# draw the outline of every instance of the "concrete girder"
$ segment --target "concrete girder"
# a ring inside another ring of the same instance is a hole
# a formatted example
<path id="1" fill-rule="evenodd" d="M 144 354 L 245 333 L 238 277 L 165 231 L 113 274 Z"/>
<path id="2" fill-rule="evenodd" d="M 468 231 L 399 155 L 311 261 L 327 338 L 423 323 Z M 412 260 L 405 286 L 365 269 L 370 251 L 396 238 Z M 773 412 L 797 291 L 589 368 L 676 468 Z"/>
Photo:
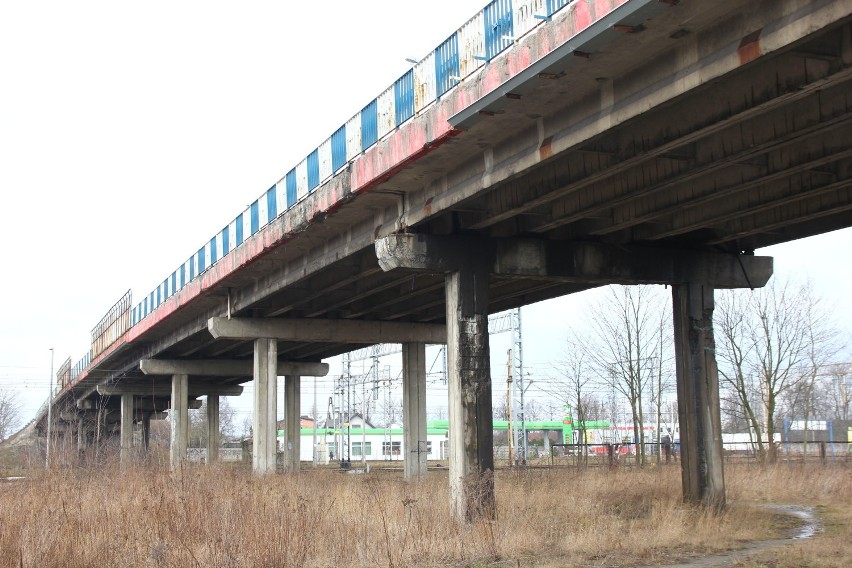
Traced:
<path id="1" fill-rule="evenodd" d="M 137 393 L 142 397 L 134 402 L 135 411 L 145 411 L 160 412 L 170 408 L 170 391 L 163 395 L 154 395 L 149 391 L 142 393 Z M 89 398 L 78 400 L 76 406 L 79 411 L 95 414 L 105 408 L 111 406 L 118 408 L 114 403 L 104 403 L 103 400 Z M 201 407 L 202 401 L 190 397 L 188 404 L 188 409 L 197 409 Z"/>
<path id="2" fill-rule="evenodd" d="M 446 344 L 446 330 L 443 325 L 418 323 L 317 319 L 273 319 L 223 318 L 210 318 L 208 328 L 214 338 L 239 339 L 267 338 L 286 341 L 370 344 L 420 342 L 431 344 Z"/>
<path id="3" fill-rule="evenodd" d="M 477 237 L 451 237 L 416 234 L 395 234 L 376 240 L 375 247 L 378 260 L 383 270 L 404 269 L 431 272 L 450 272 L 465 266 L 472 251 L 478 258 L 487 259 L 492 274 L 507 277 L 542 279 L 593 285 L 617 283 L 626 284 L 676 284 L 695 281 L 706 282 L 716 288 L 752 288 L 765 286 L 773 272 L 773 257 L 737 255 L 680 249 L 653 248 L 633 246 L 621 247 L 599 243 L 549 241 L 533 239 L 492 239 Z"/>
<path id="4" fill-rule="evenodd" d="M 159 383 L 151 384 L 150 380 L 146 383 L 133 381 L 129 384 L 120 383 L 113 385 L 97 385 L 97 392 L 104 396 L 126 395 L 126 394 L 143 396 L 166 397 L 171 394 L 171 386 L 166 383 Z M 239 385 L 225 385 L 210 383 L 199 384 L 191 382 L 188 388 L 188 397 L 193 398 L 206 395 L 227 396 L 240 396 L 244 389 Z"/>
<path id="5" fill-rule="evenodd" d="M 186 374 L 194 376 L 213 377 L 245 377 L 249 380 L 253 374 L 253 362 L 249 360 L 218 360 L 214 359 L 202 360 L 176 360 L 142 359 L 139 365 L 141 371 L 147 375 L 161 375 Z M 290 375 L 311 376 L 326 376 L 329 371 L 329 365 L 325 363 L 303 362 L 279 362 L 277 372 L 278 376 Z"/>

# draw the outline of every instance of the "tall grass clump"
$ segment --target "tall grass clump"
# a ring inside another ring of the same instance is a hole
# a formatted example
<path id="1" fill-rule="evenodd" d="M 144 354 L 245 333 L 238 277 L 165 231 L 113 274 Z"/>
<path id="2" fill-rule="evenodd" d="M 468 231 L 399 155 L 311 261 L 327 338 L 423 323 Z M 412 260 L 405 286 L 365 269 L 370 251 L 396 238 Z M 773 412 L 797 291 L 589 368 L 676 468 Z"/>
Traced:
<path id="1" fill-rule="evenodd" d="M 744 541 L 772 537 L 778 532 L 775 515 L 750 503 L 754 501 L 778 501 L 851 499 L 848 469 L 842 468 L 810 468 L 806 470 L 728 469 L 730 508 L 718 515 L 682 504 L 679 467 L 638 470 L 535 470 L 498 472 L 495 479 L 498 507 L 496 520 L 456 524 L 450 514 L 446 472 L 433 472 L 421 483 L 404 483 L 396 473 L 353 475 L 327 470 L 307 471 L 297 475 L 255 476 L 243 468 L 218 465 L 187 467 L 179 476 L 158 465 L 131 467 L 71 468 L 37 472 L 22 481 L 0 484 L 0 567 L 166 566 L 277 567 L 302 566 L 474 566 L 530 564 L 546 566 L 652 564 L 739 546 Z"/>

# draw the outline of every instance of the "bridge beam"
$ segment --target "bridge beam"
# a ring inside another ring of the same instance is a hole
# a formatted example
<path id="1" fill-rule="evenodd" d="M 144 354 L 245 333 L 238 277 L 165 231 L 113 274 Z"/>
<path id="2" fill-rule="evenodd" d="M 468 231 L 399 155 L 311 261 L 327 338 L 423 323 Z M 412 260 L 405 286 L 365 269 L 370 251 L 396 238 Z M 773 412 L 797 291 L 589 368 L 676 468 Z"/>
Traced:
<path id="1" fill-rule="evenodd" d="M 375 248 L 379 264 L 384 271 L 403 269 L 435 273 L 452 271 L 464 266 L 471 254 L 486 260 L 491 274 L 507 277 L 529 278 L 594 285 L 614 284 L 671 284 L 700 281 L 718 288 L 755 288 L 764 286 L 773 273 L 773 257 L 727 254 L 693 250 L 609 245 L 600 243 L 548 241 L 535 239 L 501 239 L 413 234 L 394 234 L 376 240 Z"/>
<path id="2" fill-rule="evenodd" d="M 126 395 L 127 394 L 143 396 L 164 397 L 169 396 L 171 392 L 171 386 L 165 383 L 151 383 L 151 381 L 138 381 L 130 380 L 111 385 L 98 385 L 96 389 L 98 393 L 104 396 Z M 228 396 L 240 396 L 244 389 L 239 385 L 224 385 L 207 382 L 191 381 L 187 388 L 188 398 L 194 398 L 205 395 Z"/>
<path id="3" fill-rule="evenodd" d="M 726 503 L 718 381 L 713 330 L 714 293 L 713 287 L 700 282 L 676 285 L 672 287 L 678 405 L 680 434 L 683 500 L 717 509 L 723 509 Z"/>
<path id="4" fill-rule="evenodd" d="M 404 343 L 402 347 L 403 393 L 403 413 L 404 435 L 403 445 L 405 449 L 404 476 L 406 480 L 416 480 L 426 476 L 427 470 L 426 376 L 425 343 Z"/>
<path id="5" fill-rule="evenodd" d="M 285 397 L 284 403 L 285 411 L 285 470 L 292 473 L 297 473 L 300 468 L 300 449 L 301 427 L 300 404 L 300 375 L 285 375 L 284 381 Z"/>
<path id="6" fill-rule="evenodd" d="M 367 344 L 419 342 L 433 344 L 441 344 L 446 342 L 446 330 L 443 325 L 419 323 L 323 319 L 281 319 L 269 318 L 257 319 L 216 317 L 208 320 L 208 328 L 213 338 L 238 339 L 252 339 L 260 337 L 289 341 Z"/>
<path id="7" fill-rule="evenodd" d="M 249 360 L 219 360 L 215 359 L 203 360 L 180 360 L 142 359 L 139 365 L 142 372 L 147 375 L 162 375 L 185 374 L 206 377 L 244 377 L 251 378 L 254 372 L 253 361 Z M 303 376 L 327 376 L 329 369 L 329 365 L 325 363 L 303 362 L 279 362 L 277 364 L 277 376 L 292 374 Z"/>

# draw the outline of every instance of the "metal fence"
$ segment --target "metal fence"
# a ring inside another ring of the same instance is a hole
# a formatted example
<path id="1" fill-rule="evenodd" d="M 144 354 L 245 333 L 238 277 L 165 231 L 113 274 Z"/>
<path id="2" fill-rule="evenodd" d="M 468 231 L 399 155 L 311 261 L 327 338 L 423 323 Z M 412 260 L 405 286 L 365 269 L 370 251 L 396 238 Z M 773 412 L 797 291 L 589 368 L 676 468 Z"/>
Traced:
<path id="1" fill-rule="evenodd" d="M 550 448 L 549 465 L 556 466 L 603 466 L 612 467 L 637 465 L 636 455 L 638 446 L 631 443 L 609 444 L 552 444 Z M 820 441 L 812 442 L 788 442 L 775 444 L 776 461 L 786 463 L 852 463 L 852 442 Z M 765 444 L 762 452 L 756 443 L 723 443 L 723 458 L 726 463 L 762 463 L 768 459 L 769 446 Z M 663 463 L 676 463 L 680 457 L 680 443 L 667 444 L 645 443 L 645 463 L 656 463 L 658 452 Z"/>

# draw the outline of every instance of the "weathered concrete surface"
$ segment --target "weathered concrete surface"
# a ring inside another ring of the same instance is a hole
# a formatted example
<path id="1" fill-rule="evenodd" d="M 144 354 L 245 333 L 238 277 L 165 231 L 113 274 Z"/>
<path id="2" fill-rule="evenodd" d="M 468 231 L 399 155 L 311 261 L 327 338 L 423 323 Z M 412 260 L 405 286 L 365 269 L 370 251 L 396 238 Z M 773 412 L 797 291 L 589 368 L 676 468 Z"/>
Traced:
<path id="1" fill-rule="evenodd" d="M 133 394 L 121 394 L 120 449 L 120 460 L 123 466 L 131 461 L 133 457 L 133 418 L 134 414 L 133 403 Z"/>
<path id="2" fill-rule="evenodd" d="M 209 464 L 218 461 L 219 455 L 219 448 L 221 440 L 220 429 L 220 400 L 218 395 L 210 394 L 207 397 L 206 415 L 207 421 L 207 460 Z"/>
<path id="3" fill-rule="evenodd" d="M 253 426 L 253 472 L 258 473 L 272 473 L 276 472 L 277 436 L 276 424 L 277 416 L 277 364 L 277 341 L 273 339 L 262 338 L 254 340 L 254 403 Z"/>
<path id="4" fill-rule="evenodd" d="M 203 377 L 253 377 L 253 364 L 250 360 L 174 360 L 144 359 L 139 362 L 140 370 L 147 375 L 171 375 L 177 373 Z M 278 361 L 277 376 L 283 376 L 289 374 L 297 374 L 303 376 L 326 376 L 330 366 L 326 363 L 298 362 L 286 362 Z"/>
<path id="5" fill-rule="evenodd" d="M 383 270 L 405 269 L 429 272 L 448 272 L 463 267 L 472 253 L 487 261 L 491 274 L 508 277 L 530 277 L 597 285 L 614 283 L 629 284 L 672 284 L 693 281 L 707 282 L 718 288 L 755 288 L 764 286 L 773 273 L 773 258 L 750 255 L 740 255 L 658 247 L 622 246 L 582 242 L 552 242 L 542 239 L 508 239 L 455 236 L 441 236 L 405 233 L 389 235 L 376 240 L 375 248 L 378 261 Z"/>
<path id="6" fill-rule="evenodd" d="M 478 266 L 474 258 L 467 268 L 446 275 L 446 301 L 449 409 L 449 475 L 451 508 L 455 518 L 462 521 L 480 518 L 493 518 L 496 513 L 494 486 L 492 395 L 488 325 L 488 272 L 485 266 Z"/>
<path id="7" fill-rule="evenodd" d="M 250 339 L 258 337 L 266 337 L 290 341 L 340 342 L 358 344 L 420 342 L 437 344 L 446 342 L 446 331 L 442 325 L 396 322 L 376 321 L 328 320 L 330 319 L 312 320 L 225 318 L 211 318 L 208 325 L 209 331 L 214 338 L 241 339 Z"/>
<path id="8" fill-rule="evenodd" d="M 189 427 L 188 404 L 188 389 L 189 377 L 185 374 L 175 374 L 172 378 L 171 409 L 171 428 L 170 461 L 172 470 L 177 471 L 181 469 L 186 458 L 188 443 Z"/>
<path id="9" fill-rule="evenodd" d="M 405 450 L 404 463 L 404 476 L 406 480 L 418 480 L 427 474 L 427 446 L 426 393 L 426 370 L 425 343 L 403 343 L 402 349 L 403 401 L 404 446 Z"/>
<path id="10" fill-rule="evenodd" d="M 138 381 L 132 379 L 112 385 L 98 385 L 97 392 L 104 396 L 110 396 L 130 394 L 153 397 L 164 397 L 170 394 L 170 387 L 166 382 Z M 211 381 L 190 380 L 187 390 L 188 397 L 193 398 L 204 395 L 237 396 L 242 395 L 243 387 L 239 385 L 218 384 Z M 137 401 L 137 408 L 143 408 L 138 404 L 144 404 L 145 401 Z"/>
<path id="11" fill-rule="evenodd" d="M 299 472 L 300 467 L 300 450 L 301 430 L 300 409 L 301 377 L 297 375 L 286 375 L 284 379 L 285 383 L 285 437 L 284 462 L 286 471 L 293 473 Z"/>
<path id="12" fill-rule="evenodd" d="M 724 508 L 726 503 L 718 378 L 713 330 L 714 287 L 700 283 L 676 284 L 672 289 L 675 348 L 683 494 L 686 501 L 703 504 L 718 509 Z"/>

